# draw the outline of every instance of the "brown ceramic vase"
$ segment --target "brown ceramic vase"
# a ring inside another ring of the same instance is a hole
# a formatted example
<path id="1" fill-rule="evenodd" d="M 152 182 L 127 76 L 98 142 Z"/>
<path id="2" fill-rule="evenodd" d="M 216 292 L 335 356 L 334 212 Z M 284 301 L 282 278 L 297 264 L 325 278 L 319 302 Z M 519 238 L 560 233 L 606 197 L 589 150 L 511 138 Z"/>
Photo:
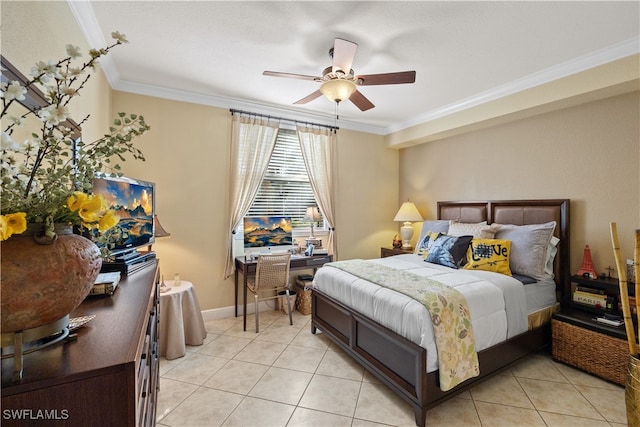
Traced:
<path id="1" fill-rule="evenodd" d="M 0 332 L 4 334 L 26 330 L 49 324 L 65 317 L 79 305 L 89 293 L 101 268 L 102 261 L 98 247 L 90 240 L 73 233 L 70 225 L 56 225 L 56 239 L 46 245 L 38 236 L 43 228 L 42 224 L 29 224 L 27 231 L 18 235 L 14 235 L 0 243 L 1 305 L 1 319 Z"/>

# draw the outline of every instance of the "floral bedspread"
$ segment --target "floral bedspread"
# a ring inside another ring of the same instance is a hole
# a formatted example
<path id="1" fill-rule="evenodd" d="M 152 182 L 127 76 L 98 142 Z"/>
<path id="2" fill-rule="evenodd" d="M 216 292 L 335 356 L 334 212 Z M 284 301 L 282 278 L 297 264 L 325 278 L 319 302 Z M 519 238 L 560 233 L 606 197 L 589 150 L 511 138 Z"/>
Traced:
<path id="1" fill-rule="evenodd" d="M 430 314 L 433 326 L 438 355 L 440 388 L 444 391 L 450 390 L 467 379 L 479 376 L 479 366 L 471 322 L 469 309 L 465 297 L 457 290 L 435 280 L 405 271 L 396 269 L 370 261 L 356 260 L 339 261 L 326 264 L 363 279 L 404 294 L 420 302 L 426 307 Z"/>

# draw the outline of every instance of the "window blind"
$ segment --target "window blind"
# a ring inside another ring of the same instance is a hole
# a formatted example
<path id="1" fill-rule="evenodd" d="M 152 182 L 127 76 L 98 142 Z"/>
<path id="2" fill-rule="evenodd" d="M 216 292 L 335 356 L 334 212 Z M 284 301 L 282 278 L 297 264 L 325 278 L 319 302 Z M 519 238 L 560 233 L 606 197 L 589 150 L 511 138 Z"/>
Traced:
<path id="1" fill-rule="evenodd" d="M 303 220 L 307 206 L 317 206 L 302 156 L 296 130 L 280 129 L 276 141 L 266 174 L 249 211 L 247 216 L 271 216 L 275 215 L 290 216 L 292 220 L 292 227 L 308 227 L 309 223 Z M 320 222 L 318 226 L 322 229 L 324 223 Z"/>

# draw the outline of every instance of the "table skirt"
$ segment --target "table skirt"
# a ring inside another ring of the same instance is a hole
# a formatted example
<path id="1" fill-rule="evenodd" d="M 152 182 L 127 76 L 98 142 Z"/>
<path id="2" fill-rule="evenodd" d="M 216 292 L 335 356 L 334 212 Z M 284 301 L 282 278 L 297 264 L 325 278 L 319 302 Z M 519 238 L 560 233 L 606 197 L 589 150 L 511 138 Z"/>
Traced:
<path id="1" fill-rule="evenodd" d="M 164 356 L 168 359 L 173 359 L 184 356 L 186 352 L 186 345 L 202 345 L 207 333 L 205 329 L 197 295 L 191 283 L 182 281 L 180 286 L 174 288 L 171 281 L 167 281 L 169 290 L 160 294 L 160 317 L 159 340 L 159 355 Z"/>

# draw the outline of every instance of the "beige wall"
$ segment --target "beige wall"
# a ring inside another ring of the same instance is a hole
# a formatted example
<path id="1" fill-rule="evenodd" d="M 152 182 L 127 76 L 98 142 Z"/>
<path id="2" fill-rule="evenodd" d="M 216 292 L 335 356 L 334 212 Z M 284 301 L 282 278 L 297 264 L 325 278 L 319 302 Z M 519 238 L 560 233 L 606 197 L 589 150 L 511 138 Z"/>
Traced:
<path id="1" fill-rule="evenodd" d="M 230 130 L 229 114 L 223 110 L 185 103 L 119 92 L 114 92 L 113 99 L 114 111 L 135 112 L 143 116 L 152 129 L 140 139 L 137 145 L 145 154 L 146 162 L 127 162 L 122 171 L 128 176 L 156 182 L 156 209 L 163 226 L 172 236 L 166 239 L 161 239 L 153 246 L 161 261 L 161 271 L 166 279 L 172 279 L 175 273 L 196 285 L 203 310 L 233 304 L 233 289 L 230 284 L 222 281 L 225 251 L 223 242 L 225 234 L 228 179 L 228 166 Z"/>
<path id="2" fill-rule="evenodd" d="M 112 91 L 102 73 L 98 71 L 93 76 L 72 108 L 73 116 L 78 122 L 88 113 L 92 117 L 83 127 L 83 137 L 88 140 L 101 136 L 117 112 L 142 114 L 152 129 L 135 143 L 145 154 L 146 162 L 127 161 L 122 165 L 125 175 L 156 182 L 157 187 L 156 204 L 163 226 L 173 234 L 170 238 L 158 241 L 154 248 L 158 253 L 165 278 L 171 278 L 176 271 L 185 279 L 195 283 L 203 310 L 233 306 L 233 279 L 223 280 L 228 202 L 228 186 L 230 127 L 229 110 Z M 383 137 L 340 130 L 338 134 L 339 182 L 337 213 L 338 250 L 342 257 L 377 257 L 380 246 L 389 244 L 397 225 L 391 221 L 398 205 L 398 152 L 385 147 Z M 79 45 L 87 56 L 88 47 L 66 2 L 2 2 L 2 53 L 27 75 L 35 61 L 63 58 L 66 44 Z M 38 32 L 33 32 L 34 22 L 38 22 Z M 116 49 L 127 49 L 126 44 Z"/>
<path id="3" fill-rule="evenodd" d="M 404 149 L 400 152 L 400 196 L 415 200 L 420 210 L 430 218 L 435 218 L 437 200 L 448 200 L 571 198 L 571 271 L 575 272 L 580 268 L 585 244 L 590 246 L 596 270 L 605 273 L 608 266 L 615 267 L 609 234 L 609 222 L 617 221 L 623 257 L 633 258 L 632 232 L 640 226 L 640 173 L 639 92 L 633 92 L 489 128 Z"/>
<path id="4" fill-rule="evenodd" d="M 233 279 L 223 280 L 228 217 L 228 191 L 230 128 L 230 112 L 225 109 L 149 97 L 115 91 L 113 95 L 114 111 L 136 112 L 144 116 L 151 129 L 137 144 L 145 154 L 147 162 L 126 162 L 123 172 L 128 176 L 154 181 L 157 186 L 156 207 L 163 226 L 173 235 L 167 239 L 159 239 L 154 248 L 160 258 L 163 275 L 169 280 L 177 271 L 183 278 L 196 284 L 202 310 L 228 307 L 234 304 Z M 392 220 L 398 205 L 398 152 L 385 147 L 382 137 L 355 132 L 338 131 L 338 181 L 337 220 L 338 250 L 341 258 L 362 257 L 369 258 L 379 256 L 380 245 L 390 244 L 396 225 Z"/>
<path id="5" fill-rule="evenodd" d="M 400 206 L 398 192 L 398 151 L 386 148 L 383 137 L 364 133 L 349 131 L 338 131 L 338 163 L 339 175 L 338 179 L 337 212 L 338 251 L 340 259 L 361 258 L 376 258 L 380 256 L 380 246 L 391 246 L 394 234 L 398 232 L 400 226 L 392 220 Z"/>
<path id="6" fill-rule="evenodd" d="M 608 222 L 618 221 L 623 252 L 628 257 L 632 256 L 631 231 L 640 225 L 640 175 L 639 94 L 635 92 L 585 104 L 399 150 L 388 148 L 384 137 L 342 130 L 338 134 L 338 160 L 337 230 L 340 259 L 378 257 L 380 246 L 389 244 L 399 225 L 391 221 L 402 201 L 411 198 L 426 218 L 435 218 L 436 200 L 531 198 L 571 198 L 572 272 L 579 268 L 585 243 L 591 246 L 596 268 L 600 271 L 613 264 L 608 233 Z M 195 283 L 203 310 L 230 307 L 233 303 L 233 281 L 223 279 L 227 215 L 230 125 L 229 112 L 224 109 L 111 91 L 101 72 L 96 72 L 72 110 L 77 121 L 89 113 L 93 116 L 83 128 L 85 140 L 100 136 L 118 111 L 133 112 L 144 115 L 152 130 L 137 142 L 148 159 L 142 163 L 129 161 L 123 164 L 126 175 L 157 182 L 156 206 L 164 227 L 172 233 L 171 238 L 158 241 L 154 248 L 158 253 L 165 277 L 172 277 L 175 272 Z M 66 43 L 78 44 L 86 52 L 88 48 L 66 2 L 2 2 L 2 54 L 27 73 L 35 61 L 62 58 Z M 38 22 L 39 33 L 33 33 L 33 22 Z"/>
<path id="7" fill-rule="evenodd" d="M 91 59 L 88 52 L 90 47 L 100 48 L 105 46 L 88 46 L 66 2 L 61 1 L 49 2 L 30 2 L 17 1 L 13 2 L 1 2 L 1 23 L 2 27 L 1 44 L 2 55 L 6 58 L 28 77 L 34 64 L 39 61 L 60 60 L 66 57 L 66 44 L 79 46 L 83 55 L 78 61 L 85 62 Z M 75 97 L 69 106 L 72 118 L 78 123 L 90 114 L 90 118 L 83 126 L 83 136 L 86 141 L 91 141 L 102 136 L 112 120 L 110 104 L 110 87 L 102 71 L 98 68 L 92 75 L 89 83 L 81 90 L 81 96 Z M 126 45 L 116 47 L 116 49 L 126 49 Z"/>

